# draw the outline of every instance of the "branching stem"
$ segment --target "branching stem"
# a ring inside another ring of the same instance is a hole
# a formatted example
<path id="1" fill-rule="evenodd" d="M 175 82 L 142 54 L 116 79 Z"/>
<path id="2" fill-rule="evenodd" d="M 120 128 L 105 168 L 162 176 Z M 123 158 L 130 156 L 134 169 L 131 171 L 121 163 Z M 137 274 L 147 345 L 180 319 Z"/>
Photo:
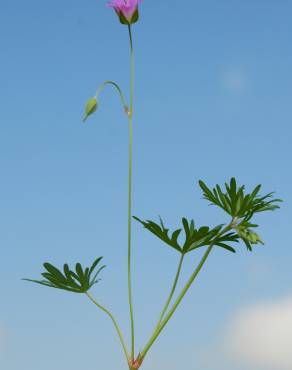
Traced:
<path id="1" fill-rule="evenodd" d="M 166 316 L 161 322 L 159 326 L 155 331 L 147 343 L 145 347 L 141 353 L 141 357 L 144 358 L 151 347 L 176 310 L 178 306 L 181 302 L 184 297 L 196 278 L 204 265 L 215 244 L 216 240 L 214 240 L 212 244 L 210 244 L 203 256 L 197 267 L 189 279 L 179 295 L 171 308 L 168 312 Z M 221 236 L 225 233 L 230 230 L 233 220 L 218 234 L 217 238 Z"/>

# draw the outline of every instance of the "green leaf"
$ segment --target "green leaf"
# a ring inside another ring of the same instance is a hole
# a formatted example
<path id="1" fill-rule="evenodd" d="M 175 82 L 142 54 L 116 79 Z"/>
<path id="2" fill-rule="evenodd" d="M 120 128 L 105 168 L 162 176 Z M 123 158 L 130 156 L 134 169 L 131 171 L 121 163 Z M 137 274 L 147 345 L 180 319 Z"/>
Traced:
<path id="1" fill-rule="evenodd" d="M 55 267 L 49 263 L 44 263 L 43 265 L 46 270 L 55 278 L 59 281 L 62 282 L 66 282 L 66 278 L 65 277 L 61 272 L 60 270 L 59 270 Z"/>
<path id="2" fill-rule="evenodd" d="M 78 276 L 81 283 L 82 285 L 85 281 L 85 278 L 84 273 L 82 267 L 80 263 L 77 263 L 75 267 L 75 270 Z"/>
<path id="3" fill-rule="evenodd" d="M 224 194 L 223 193 L 219 185 L 217 184 L 216 186 L 217 192 L 223 205 L 223 207 L 222 208 L 227 210 L 229 214 L 231 211 L 231 203 L 228 197 Z"/>
<path id="4" fill-rule="evenodd" d="M 133 216 L 134 219 L 140 223 L 149 231 L 167 244 L 178 251 L 182 253 L 181 248 L 177 240 L 179 235 L 181 231 L 181 229 L 175 230 L 170 238 L 168 234 L 169 230 L 169 229 L 165 228 L 165 227 L 161 218 L 160 219 L 160 225 L 150 220 L 144 221 L 135 216 Z"/>
<path id="5" fill-rule="evenodd" d="M 68 291 L 76 293 L 84 293 L 90 289 L 90 288 L 100 280 L 96 278 L 100 272 L 105 266 L 102 266 L 98 269 L 93 278 L 91 276 L 100 261 L 101 261 L 102 257 L 97 258 L 90 267 L 83 268 L 81 264 L 77 263 L 75 267 L 76 272 L 70 270 L 68 264 L 64 264 L 63 271 L 64 269 L 64 276 L 56 267 L 49 263 L 44 264 L 46 271 L 41 274 L 46 280 L 22 279 L 27 281 L 54 288 Z"/>
<path id="6" fill-rule="evenodd" d="M 64 273 L 66 277 L 67 281 L 67 284 L 71 286 L 72 288 L 76 289 L 80 289 L 80 284 L 79 286 L 76 282 L 76 279 L 78 282 L 78 276 L 75 277 L 74 276 L 72 271 L 70 271 L 68 264 L 65 264 L 64 267 Z M 74 277 L 74 279 L 72 278 Z M 77 279 L 75 278 L 77 277 Z"/>
<path id="7" fill-rule="evenodd" d="M 190 225 L 190 235 L 192 236 L 194 234 L 195 230 L 195 225 L 194 220 L 191 220 Z"/>
<path id="8" fill-rule="evenodd" d="M 236 250 L 232 247 L 224 243 L 217 243 L 216 245 L 225 249 L 233 253 L 236 253 Z"/>
<path id="9" fill-rule="evenodd" d="M 225 243 L 238 242 L 238 235 L 233 232 L 226 233 L 220 236 L 220 234 L 224 225 L 222 224 L 218 225 L 212 229 L 207 226 L 203 226 L 196 230 L 194 220 L 189 221 L 185 218 L 182 218 L 182 225 L 184 232 L 184 242 L 180 245 L 177 239 L 183 229 L 178 229 L 173 232 L 171 239 L 168 235 L 169 231 L 164 225 L 163 221 L 160 218 L 160 226 L 152 221 L 148 220 L 146 222 L 141 220 L 137 217 L 133 217 L 147 229 L 163 241 L 177 250 L 181 253 L 185 254 L 202 247 L 211 245 L 212 244 L 229 250 L 230 251 L 234 252 L 234 248 Z"/>
<path id="10" fill-rule="evenodd" d="M 182 230 L 180 229 L 175 230 L 172 234 L 171 239 L 172 246 L 173 245 L 178 245 L 178 238 Z"/>
<path id="11" fill-rule="evenodd" d="M 235 200 L 237 187 L 236 180 L 234 177 L 232 179 L 231 177 L 230 184 L 230 195 L 232 200 Z"/>
<path id="12" fill-rule="evenodd" d="M 274 193 L 269 193 L 263 197 L 259 196 L 259 192 L 262 186 L 258 184 L 250 194 L 245 192 L 245 186 L 238 186 L 235 178 L 232 177 L 229 184 L 225 183 L 226 194 L 224 193 L 218 183 L 212 191 L 201 179 L 198 183 L 203 191 L 204 198 L 208 200 L 213 204 L 221 208 L 235 219 L 241 219 L 250 220 L 255 213 L 266 211 L 272 211 L 279 208 L 279 204 L 274 204 L 282 201 L 279 199 L 271 199 Z"/>
<path id="13" fill-rule="evenodd" d="M 104 257 L 100 257 L 95 260 L 90 268 L 89 272 L 89 276 L 90 276 L 96 267 L 102 259 Z"/>
<path id="14" fill-rule="evenodd" d="M 190 230 L 188 222 L 186 218 L 182 218 L 182 222 L 186 237 L 186 239 L 189 239 L 190 235 Z"/>
<path id="15" fill-rule="evenodd" d="M 44 280 L 40 281 L 41 280 L 36 280 L 24 278 L 21 280 L 31 282 L 46 286 L 53 287 L 55 287 L 49 282 Z"/>
<path id="16" fill-rule="evenodd" d="M 98 282 L 101 279 L 97 279 L 97 277 L 102 270 L 107 266 L 104 265 L 102 266 L 98 269 L 92 279 L 91 277 L 91 273 L 90 276 L 89 281 L 90 287 Z"/>
<path id="17" fill-rule="evenodd" d="M 199 180 L 199 185 L 203 191 L 205 199 L 209 200 L 210 202 L 214 204 L 219 205 L 215 197 L 212 192 L 206 185 L 202 180 Z"/>

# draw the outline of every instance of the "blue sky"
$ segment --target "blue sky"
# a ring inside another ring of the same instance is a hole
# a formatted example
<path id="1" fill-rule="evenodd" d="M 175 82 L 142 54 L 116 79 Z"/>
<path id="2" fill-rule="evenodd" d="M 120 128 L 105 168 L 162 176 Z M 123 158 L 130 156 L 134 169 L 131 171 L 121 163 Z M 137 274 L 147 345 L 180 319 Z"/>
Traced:
<path id="1" fill-rule="evenodd" d="M 84 103 L 104 80 L 113 79 L 127 92 L 129 73 L 129 54 L 126 28 L 119 24 L 114 13 L 100 0 L 26 1 L 14 0 L 1 4 L 0 26 L 1 54 L 0 85 L 1 114 L 0 157 L 1 179 L 0 248 L 0 366 L 6 370 L 91 369 L 124 367 L 123 358 L 110 322 L 83 297 L 31 285 L 21 281 L 21 277 L 38 277 L 45 260 L 61 266 L 64 262 L 90 263 L 95 257 L 103 256 L 107 266 L 101 283 L 92 290 L 95 297 L 113 310 L 126 333 L 129 329 L 126 293 L 127 124 L 114 91 L 106 89 L 100 99 L 100 109 L 86 125 L 81 123 Z M 290 164 L 292 131 L 291 126 L 292 71 L 291 20 L 292 3 L 287 0 L 212 1 L 156 2 L 145 0 L 140 8 L 140 21 L 133 27 L 136 56 L 136 111 L 134 135 L 134 215 L 154 219 L 160 214 L 169 226 L 176 227 L 182 216 L 193 217 L 199 225 L 215 225 L 229 220 L 221 211 L 206 205 L 196 183 L 201 178 L 211 185 L 224 182 L 233 176 L 250 188 L 262 182 L 264 192 L 275 191 L 285 202 L 280 211 L 257 217 L 266 246 L 257 248 L 251 255 L 242 245 L 235 256 L 216 249 L 206 267 L 154 348 L 144 366 L 145 370 L 160 367 L 176 370 L 186 361 L 190 369 L 227 370 L 259 370 L 255 363 L 232 363 L 220 353 L 227 329 L 237 312 L 267 302 L 281 302 L 292 297 L 291 248 L 289 238 L 292 193 Z M 168 290 L 175 270 L 178 256 L 134 223 L 134 288 L 138 346 L 143 346 L 152 329 Z M 190 256 L 183 279 L 187 278 L 200 255 Z M 286 370 L 280 362 L 274 370 Z"/>

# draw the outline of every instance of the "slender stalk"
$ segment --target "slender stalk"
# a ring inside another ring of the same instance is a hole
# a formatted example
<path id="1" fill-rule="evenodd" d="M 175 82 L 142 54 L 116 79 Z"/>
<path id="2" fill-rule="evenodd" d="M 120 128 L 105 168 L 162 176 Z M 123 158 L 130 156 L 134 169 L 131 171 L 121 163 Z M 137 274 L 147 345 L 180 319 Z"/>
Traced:
<path id="1" fill-rule="evenodd" d="M 162 311 L 156 326 L 154 332 L 156 332 L 157 331 L 166 312 L 168 308 L 176 289 L 182 266 L 185 254 L 182 253 L 180 258 L 177 270 L 175 277 L 170 293 Z"/>
<path id="2" fill-rule="evenodd" d="M 124 109 L 127 113 L 128 109 L 128 107 L 124 96 L 122 91 L 118 84 L 112 81 L 108 80 L 104 82 L 98 87 L 95 97 L 96 96 L 97 100 L 100 94 L 104 89 L 107 85 L 111 85 L 116 88 L 117 91 L 120 97 L 122 105 L 123 105 Z"/>
<path id="3" fill-rule="evenodd" d="M 133 309 L 132 288 L 131 265 L 131 256 L 132 234 L 132 175 L 133 137 L 133 108 L 134 86 L 134 56 L 133 43 L 132 38 L 131 25 L 128 25 L 129 36 L 130 44 L 130 64 L 131 62 L 130 71 L 130 108 L 128 113 L 129 127 L 129 153 L 128 176 L 128 296 L 130 313 L 131 329 L 131 353 L 132 359 L 134 359 L 135 351 L 135 335 L 134 318 Z"/>
<path id="4" fill-rule="evenodd" d="M 161 332 L 175 311 L 177 307 L 183 298 L 195 279 L 197 275 L 198 275 L 207 259 L 214 245 L 210 245 L 205 253 L 202 258 L 198 266 L 194 272 L 189 279 L 187 283 L 178 297 L 170 310 L 163 321 L 161 322 L 156 331 L 155 331 L 142 352 L 141 355 L 144 358 L 147 353 Z"/>
<path id="5" fill-rule="evenodd" d="M 151 337 L 150 339 L 141 353 L 141 357 L 144 358 L 151 347 L 159 335 L 170 319 L 176 310 L 178 306 L 191 286 L 201 270 L 205 263 L 214 246 L 216 239 L 207 249 L 197 267 L 189 279 L 184 287 L 166 316 L 162 321 L 158 328 Z M 232 225 L 232 220 L 231 223 L 227 226 L 222 231 L 218 236 L 218 237 L 222 235 L 226 232 L 231 229 Z"/>
<path id="6" fill-rule="evenodd" d="M 91 295 L 89 292 L 86 292 L 87 297 L 99 308 L 109 316 L 113 323 L 123 348 L 124 353 L 128 362 L 129 359 L 129 356 L 125 343 L 122 333 L 116 320 L 111 312 L 103 306 L 98 303 Z"/>

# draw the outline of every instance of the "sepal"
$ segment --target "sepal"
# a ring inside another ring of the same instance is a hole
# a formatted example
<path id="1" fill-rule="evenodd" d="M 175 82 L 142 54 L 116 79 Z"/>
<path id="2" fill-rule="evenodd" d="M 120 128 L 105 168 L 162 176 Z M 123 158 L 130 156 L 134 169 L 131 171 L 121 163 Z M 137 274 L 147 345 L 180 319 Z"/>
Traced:
<path id="1" fill-rule="evenodd" d="M 122 11 L 117 11 L 116 9 L 116 12 L 119 18 L 121 24 L 126 25 L 130 25 L 136 23 L 139 19 L 139 14 L 138 7 L 133 14 L 130 20 L 128 20 L 125 16 Z"/>

